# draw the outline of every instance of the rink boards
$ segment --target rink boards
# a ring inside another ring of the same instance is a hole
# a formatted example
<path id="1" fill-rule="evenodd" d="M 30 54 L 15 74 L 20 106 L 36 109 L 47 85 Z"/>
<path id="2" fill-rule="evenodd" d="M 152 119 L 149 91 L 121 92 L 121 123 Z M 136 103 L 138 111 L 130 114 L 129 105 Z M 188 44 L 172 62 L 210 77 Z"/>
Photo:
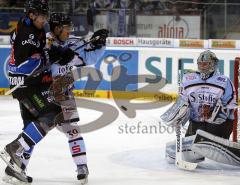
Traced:
<path id="1" fill-rule="evenodd" d="M 86 77 L 84 77 L 79 81 L 75 83 L 76 88 L 75 92 L 77 96 L 91 97 L 108 98 L 116 97 L 117 98 L 126 98 L 141 97 L 165 99 L 176 98 L 177 86 L 178 82 L 177 78 L 178 66 L 178 60 L 182 59 L 183 69 L 189 69 L 196 70 L 197 65 L 196 62 L 198 55 L 205 49 L 173 48 L 148 47 L 132 46 L 131 45 L 123 46 L 121 42 L 120 45 L 114 47 L 108 46 L 103 56 L 98 60 L 94 66 L 88 66 L 101 73 L 101 75 L 94 79 Z M 235 57 L 239 56 L 239 49 L 212 49 L 220 60 L 219 67 L 220 72 L 228 76 L 233 81 L 234 69 L 234 61 Z M 0 45 L 0 93 L 2 96 L 8 87 L 7 72 L 7 63 L 10 57 L 10 46 L 4 45 Z"/>

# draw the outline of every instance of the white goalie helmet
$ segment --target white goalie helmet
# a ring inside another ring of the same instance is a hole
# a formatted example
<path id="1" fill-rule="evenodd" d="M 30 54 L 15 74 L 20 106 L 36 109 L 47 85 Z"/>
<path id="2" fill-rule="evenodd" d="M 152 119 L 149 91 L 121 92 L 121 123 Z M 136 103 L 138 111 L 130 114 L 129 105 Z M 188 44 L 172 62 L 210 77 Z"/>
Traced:
<path id="1" fill-rule="evenodd" d="M 200 73 L 201 78 L 204 80 L 207 80 L 205 79 L 209 78 L 210 74 L 211 74 L 216 71 L 218 63 L 218 59 L 214 53 L 209 50 L 205 50 L 207 51 L 202 52 L 198 58 L 197 61 L 198 66 L 198 70 Z"/>

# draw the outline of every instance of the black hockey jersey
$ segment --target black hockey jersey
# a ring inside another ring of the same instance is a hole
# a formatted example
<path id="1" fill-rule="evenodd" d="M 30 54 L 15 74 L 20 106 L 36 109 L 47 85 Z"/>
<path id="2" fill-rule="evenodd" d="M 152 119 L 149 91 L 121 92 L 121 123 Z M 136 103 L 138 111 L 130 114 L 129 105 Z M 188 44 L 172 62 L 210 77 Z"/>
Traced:
<path id="1" fill-rule="evenodd" d="M 46 44 L 46 38 L 44 29 L 38 30 L 33 24 L 32 20 L 27 17 L 22 17 L 18 23 L 17 27 L 13 33 L 11 39 L 12 48 L 11 53 L 11 57 L 8 66 L 9 77 L 10 89 L 19 83 L 25 84 L 20 88 L 31 86 L 37 86 L 49 80 L 45 75 L 44 73 L 34 78 L 30 78 L 32 79 L 27 81 L 29 82 L 24 82 L 25 78 L 41 68 L 45 65 L 46 61 L 45 57 L 44 48 Z"/>

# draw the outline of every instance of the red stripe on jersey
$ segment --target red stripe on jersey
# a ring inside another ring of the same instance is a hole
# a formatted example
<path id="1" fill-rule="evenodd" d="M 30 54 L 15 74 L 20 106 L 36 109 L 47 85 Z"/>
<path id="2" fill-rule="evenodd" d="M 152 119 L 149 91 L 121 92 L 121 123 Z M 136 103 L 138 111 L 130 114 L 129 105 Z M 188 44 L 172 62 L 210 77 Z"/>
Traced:
<path id="1" fill-rule="evenodd" d="M 14 49 L 12 45 L 11 56 L 9 62 L 9 64 L 14 65 L 15 65 L 14 53 Z"/>

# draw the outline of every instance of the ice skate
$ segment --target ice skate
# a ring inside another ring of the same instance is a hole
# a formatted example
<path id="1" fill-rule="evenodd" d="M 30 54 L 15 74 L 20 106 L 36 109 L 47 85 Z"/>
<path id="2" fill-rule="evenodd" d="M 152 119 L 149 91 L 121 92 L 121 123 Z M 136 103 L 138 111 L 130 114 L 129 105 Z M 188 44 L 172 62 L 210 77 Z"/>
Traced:
<path id="1" fill-rule="evenodd" d="M 22 168 L 21 168 L 23 164 L 22 165 L 22 161 L 20 155 L 17 155 L 18 152 L 18 154 L 21 153 L 23 150 L 23 148 L 18 141 L 14 140 L 14 141 L 7 145 L 6 146 L 4 150 L 0 152 L 0 156 L 7 165 L 13 170 L 20 174 L 21 172 L 22 174 Z"/>
<path id="2" fill-rule="evenodd" d="M 78 165 L 77 168 L 77 174 L 78 172 L 77 178 L 79 181 L 81 185 L 87 184 L 88 182 L 88 175 L 89 173 L 88 168 L 86 164 L 82 164 L 84 165 Z"/>
<path id="3" fill-rule="evenodd" d="M 2 179 L 4 182 L 15 185 L 21 185 L 30 184 L 32 181 L 33 180 L 32 177 L 27 176 L 24 170 L 23 169 L 21 173 L 19 173 L 13 170 L 8 166 L 7 166 L 5 170 L 5 175 Z"/>

